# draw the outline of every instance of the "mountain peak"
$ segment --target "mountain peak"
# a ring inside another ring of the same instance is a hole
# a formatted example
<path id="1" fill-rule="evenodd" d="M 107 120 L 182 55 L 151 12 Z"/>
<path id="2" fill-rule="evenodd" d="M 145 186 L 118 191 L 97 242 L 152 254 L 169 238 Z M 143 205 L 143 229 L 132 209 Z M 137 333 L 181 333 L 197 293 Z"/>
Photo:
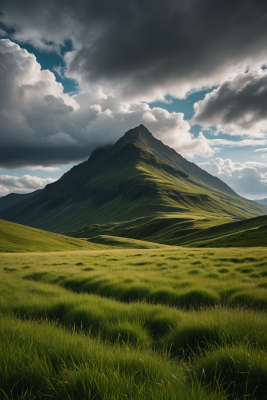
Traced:
<path id="1" fill-rule="evenodd" d="M 126 138 L 131 141 L 132 140 L 139 136 L 140 137 L 153 137 L 152 133 L 142 124 L 140 124 L 140 125 L 126 132 L 122 138 L 120 139 Z"/>
<path id="2" fill-rule="evenodd" d="M 152 138 L 152 140 L 156 140 L 146 127 L 142 124 L 140 124 L 140 125 L 128 131 L 116 142 L 112 148 L 112 152 L 115 152 L 119 150 L 125 146 L 132 144 L 143 149 L 146 147 L 146 151 L 148 150 L 147 147 L 148 142 L 150 142 Z M 149 148 L 152 144 L 153 143 L 150 143 L 150 144 Z"/>

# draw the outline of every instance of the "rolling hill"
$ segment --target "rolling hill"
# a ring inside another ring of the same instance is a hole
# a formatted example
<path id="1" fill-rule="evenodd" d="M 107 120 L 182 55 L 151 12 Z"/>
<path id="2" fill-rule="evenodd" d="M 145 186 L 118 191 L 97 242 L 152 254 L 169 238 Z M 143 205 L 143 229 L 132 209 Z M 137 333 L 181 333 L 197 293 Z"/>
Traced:
<path id="1" fill-rule="evenodd" d="M 165 243 L 175 237 L 180 237 L 212 226 L 265 214 L 267 210 L 266 207 L 238 196 L 231 188 L 221 181 L 187 160 L 157 139 L 142 125 L 129 131 L 114 145 L 97 148 L 90 156 L 88 160 L 74 167 L 55 182 L 46 186 L 43 190 L 11 205 L 3 207 L 3 201 L 7 202 L 6 196 L 0 199 L 0 218 L 33 227 L 83 238 L 90 238 L 101 235 L 126 237 Z"/>
<path id="2" fill-rule="evenodd" d="M 0 253 L 48 252 L 63 251 L 92 250 L 108 249 L 109 247 L 69 237 L 24 226 L 1 220 L 0 221 Z"/>

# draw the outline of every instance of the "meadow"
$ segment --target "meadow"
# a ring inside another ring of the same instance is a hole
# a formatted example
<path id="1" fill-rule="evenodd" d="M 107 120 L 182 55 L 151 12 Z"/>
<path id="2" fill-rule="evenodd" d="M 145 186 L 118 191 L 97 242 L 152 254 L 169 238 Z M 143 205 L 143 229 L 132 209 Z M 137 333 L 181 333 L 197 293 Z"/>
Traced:
<path id="1" fill-rule="evenodd" d="M 163 246 L 155 249 L 112 249 L 103 245 L 103 249 L 45 253 L 0 253 L 0 276 L 0 399 L 7 399 L 133 399 L 259 399 L 267 399 L 267 250 L 263 248 L 237 249 L 210 249 Z"/>

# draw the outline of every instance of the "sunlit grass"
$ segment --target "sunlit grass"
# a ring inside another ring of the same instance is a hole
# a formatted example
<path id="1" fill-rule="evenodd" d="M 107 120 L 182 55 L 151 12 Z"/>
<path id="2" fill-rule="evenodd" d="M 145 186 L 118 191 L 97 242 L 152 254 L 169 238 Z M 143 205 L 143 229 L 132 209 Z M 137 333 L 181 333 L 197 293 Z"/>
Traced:
<path id="1" fill-rule="evenodd" d="M 51 256 L 35 255 L 36 264 L 26 263 L 23 267 L 28 269 L 20 273 L 22 279 L 38 282 L 53 283 L 76 293 L 91 293 L 125 302 L 140 301 L 140 300 L 155 304 L 162 304 L 184 308 L 195 308 L 219 305 L 226 305 L 231 307 L 235 305 L 264 309 L 267 307 L 267 292 L 265 286 L 267 282 L 267 254 L 264 249 L 242 250 L 242 257 L 239 249 L 232 249 L 226 257 L 225 251 L 218 249 L 213 252 L 206 250 L 187 250 L 183 248 L 174 249 L 170 247 L 165 249 L 142 250 L 141 254 L 139 250 L 118 250 L 68 254 L 62 255 L 51 263 Z M 14 265 L 15 255 L 12 261 L 4 267 L 6 273 L 12 273 L 11 269 L 18 268 Z M 27 260 L 27 254 L 23 258 Z"/>
<path id="2" fill-rule="evenodd" d="M 142 250 L 110 250 L 33 254 L 2 254 L 0 270 L 0 336 L 1 350 L 0 355 L 1 375 L 0 379 L 1 399 L 31 399 L 48 397 L 62 399 L 185 399 L 226 399 L 229 394 L 234 399 L 264 399 L 266 390 L 267 308 L 267 252 L 263 249 L 241 250 L 204 249 L 161 248 Z"/>

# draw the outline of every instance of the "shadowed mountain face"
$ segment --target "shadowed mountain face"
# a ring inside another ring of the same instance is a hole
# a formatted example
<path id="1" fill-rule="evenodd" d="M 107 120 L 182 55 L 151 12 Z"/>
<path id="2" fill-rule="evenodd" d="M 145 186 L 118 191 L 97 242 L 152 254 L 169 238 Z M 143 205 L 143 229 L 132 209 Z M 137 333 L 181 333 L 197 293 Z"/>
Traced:
<path id="1" fill-rule="evenodd" d="M 153 158 L 160 160 L 161 162 L 174 167 L 186 173 L 212 187 L 229 194 L 237 196 L 237 194 L 226 184 L 218 178 L 211 175 L 193 163 L 189 162 L 173 149 L 165 145 L 151 134 L 146 127 L 141 124 L 138 128 L 133 129 L 127 132 L 112 148 L 111 153 L 114 153 L 122 149 L 128 145 L 135 146 L 146 153 Z"/>
<path id="2" fill-rule="evenodd" d="M 0 205 L 0 211 L 2 211 L 5 209 L 15 205 L 16 204 L 22 201 L 26 201 L 35 196 L 42 191 L 42 188 L 31 193 L 23 194 L 11 193 L 1 198 Z"/>
<path id="3" fill-rule="evenodd" d="M 265 214 L 266 208 L 251 201 L 246 200 L 239 196 L 227 185 L 187 160 L 157 139 L 142 125 L 129 131 L 113 145 L 97 148 L 86 161 L 74 167 L 66 173 L 56 182 L 46 186 L 43 190 L 6 207 L 8 195 L 0 199 L 0 218 L 13 222 L 62 233 L 90 225 L 90 229 L 97 230 L 96 234 L 101 234 L 101 229 L 108 234 L 116 234 L 110 230 L 115 223 L 116 229 L 121 228 L 119 236 L 133 237 L 136 239 L 144 237 L 145 230 L 166 228 L 175 225 L 180 233 L 184 230 L 194 230 L 238 219 Z M 138 228 L 138 233 L 133 233 L 133 227 Z"/>

